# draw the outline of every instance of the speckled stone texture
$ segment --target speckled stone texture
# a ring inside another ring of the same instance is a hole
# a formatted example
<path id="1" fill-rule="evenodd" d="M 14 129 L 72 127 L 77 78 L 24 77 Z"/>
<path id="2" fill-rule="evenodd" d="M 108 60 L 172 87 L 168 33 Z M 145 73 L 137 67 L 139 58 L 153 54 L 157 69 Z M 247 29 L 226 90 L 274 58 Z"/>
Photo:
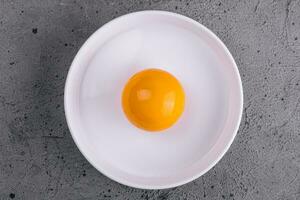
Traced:
<path id="1" fill-rule="evenodd" d="M 40 200 L 44 199 L 73 200 L 86 200 L 103 199 L 136 200 L 140 199 L 151 200 L 218 199 L 269 200 L 300 200 L 300 195 L 300 31 L 300 0 L 266 0 L 190 1 L 166 1 L 154 0 L 150 1 L 70 0 L 20 0 L 16 1 L 0 0 L 0 200 L 17 199 Z M 63 91 L 66 77 L 71 61 L 82 44 L 95 30 L 116 17 L 124 14 L 145 9 L 155 9 L 177 12 L 195 19 L 210 29 L 223 40 L 235 58 L 242 78 L 244 91 L 244 113 L 238 134 L 229 151 L 215 167 L 203 176 L 192 182 L 183 186 L 166 190 L 140 190 L 120 185 L 101 174 L 88 163 L 76 147 L 67 128 L 63 108 Z"/>

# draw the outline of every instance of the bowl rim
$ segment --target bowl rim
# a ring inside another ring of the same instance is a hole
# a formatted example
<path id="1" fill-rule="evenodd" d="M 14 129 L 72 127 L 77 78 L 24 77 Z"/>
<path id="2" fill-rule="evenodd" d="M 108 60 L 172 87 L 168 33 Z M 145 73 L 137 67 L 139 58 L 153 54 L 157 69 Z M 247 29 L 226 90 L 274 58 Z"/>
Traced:
<path id="1" fill-rule="evenodd" d="M 217 164 L 229 149 L 238 131 L 241 122 L 243 109 L 243 90 L 241 78 L 235 61 L 233 57 L 223 42 L 210 30 L 203 25 L 196 21 L 184 15 L 172 12 L 159 10 L 144 10 L 140 11 L 134 12 L 117 17 L 106 23 L 99 28 L 92 34 L 88 38 L 84 43 L 79 49 L 74 58 L 70 66 L 67 76 L 64 89 L 64 108 L 66 120 L 69 129 L 74 142 L 81 153 L 90 164 L 100 172 L 104 175 L 113 180 L 121 184 L 132 187 L 142 189 L 164 189 L 171 188 L 183 185 L 194 180 L 198 178 L 207 172 Z M 238 79 L 239 95 L 239 99 L 238 118 L 234 126 L 233 132 L 230 136 L 229 142 L 226 144 L 215 160 L 210 163 L 204 170 L 200 171 L 194 175 L 171 184 L 161 185 L 139 184 L 115 177 L 114 175 L 108 173 L 100 167 L 95 164 L 87 155 L 84 150 L 80 148 L 80 142 L 76 140 L 75 133 L 71 125 L 71 119 L 68 107 L 67 95 L 69 94 L 69 90 L 71 86 L 70 75 L 78 58 L 80 53 L 91 41 L 100 31 L 121 19 L 131 16 L 148 15 L 146 14 L 165 15 L 177 18 L 177 19 L 190 23 L 196 27 L 203 30 L 213 38 L 222 48 L 230 60 L 233 66 L 235 75 Z"/>

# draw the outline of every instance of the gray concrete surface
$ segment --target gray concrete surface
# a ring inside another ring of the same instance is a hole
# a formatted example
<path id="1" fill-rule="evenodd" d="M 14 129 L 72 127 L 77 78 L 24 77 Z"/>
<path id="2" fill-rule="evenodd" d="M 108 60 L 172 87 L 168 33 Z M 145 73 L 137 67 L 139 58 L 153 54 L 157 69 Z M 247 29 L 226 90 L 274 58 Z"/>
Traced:
<path id="1" fill-rule="evenodd" d="M 166 1 L 154 0 L 150 1 L 70 0 L 0 0 L 0 199 L 21 199 L 36 200 L 47 199 L 70 200 L 115 199 L 175 200 L 194 199 L 296 200 L 300 198 L 300 31 L 300 0 L 273 0 L 184 1 Z M 206 174 L 193 182 L 173 189 L 149 191 L 130 188 L 112 181 L 95 170 L 82 156 L 72 140 L 65 121 L 63 106 L 63 91 L 66 75 L 73 57 L 88 36 L 105 23 L 118 16 L 131 12 L 146 9 L 156 9 L 177 12 L 193 18 L 208 27 L 222 39 L 236 59 L 242 78 L 244 90 L 244 113 L 239 132 L 229 151 L 217 165 Z"/>

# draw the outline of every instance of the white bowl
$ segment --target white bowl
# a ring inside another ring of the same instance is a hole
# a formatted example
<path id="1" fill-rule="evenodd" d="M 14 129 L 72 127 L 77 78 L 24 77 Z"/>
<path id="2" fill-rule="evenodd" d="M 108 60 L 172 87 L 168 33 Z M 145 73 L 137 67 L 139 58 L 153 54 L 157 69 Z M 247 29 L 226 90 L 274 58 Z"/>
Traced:
<path id="1" fill-rule="evenodd" d="M 65 89 L 65 111 L 68 125 L 75 143 L 89 162 L 103 174 L 120 183 L 137 188 L 152 189 L 170 188 L 184 184 L 201 176 L 214 166 L 223 156 L 231 144 L 237 132 L 241 120 L 243 99 L 241 81 L 237 67 L 232 56 L 221 40 L 205 27 L 194 20 L 178 14 L 161 11 L 143 11 L 125 15 L 109 22 L 94 33 L 83 45 L 74 59 L 68 74 Z M 123 87 L 129 78 L 135 73 L 146 68 L 159 68 L 172 73 L 181 83 L 186 93 L 186 103 L 185 110 L 179 121 L 172 127 L 160 133 L 152 133 L 141 130 L 129 123 L 122 110 L 121 103 L 121 95 Z"/>

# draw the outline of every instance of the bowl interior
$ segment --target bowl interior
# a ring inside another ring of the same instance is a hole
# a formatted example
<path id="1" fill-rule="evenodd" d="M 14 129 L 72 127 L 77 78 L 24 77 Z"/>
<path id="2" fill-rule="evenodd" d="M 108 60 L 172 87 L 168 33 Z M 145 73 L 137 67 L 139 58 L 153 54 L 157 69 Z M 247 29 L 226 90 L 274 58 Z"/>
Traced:
<path id="1" fill-rule="evenodd" d="M 67 119 L 73 138 L 80 150 L 93 166 L 109 177 L 121 183 L 131 186 L 151 189 L 173 187 L 187 182 L 201 175 L 211 168 L 223 155 L 229 147 L 236 133 L 240 121 L 242 106 L 242 91 L 240 79 L 235 63 L 227 49 L 219 39 L 207 29 L 193 20 L 177 14 L 159 11 L 145 11 L 126 15 L 116 19 L 102 27 L 91 36 L 77 54 L 72 64 L 67 80 L 65 92 L 65 108 Z M 186 97 L 186 105 L 185 110 L 179 121 L 172 127 L 158 133 L 146 132 L 135 127 L 126 119 L 121 106 L 121 94 L 126 82 L 133 74 L 147 68 L 158 68 L 170 72 L 180 81 L 184 89 Z"/>

